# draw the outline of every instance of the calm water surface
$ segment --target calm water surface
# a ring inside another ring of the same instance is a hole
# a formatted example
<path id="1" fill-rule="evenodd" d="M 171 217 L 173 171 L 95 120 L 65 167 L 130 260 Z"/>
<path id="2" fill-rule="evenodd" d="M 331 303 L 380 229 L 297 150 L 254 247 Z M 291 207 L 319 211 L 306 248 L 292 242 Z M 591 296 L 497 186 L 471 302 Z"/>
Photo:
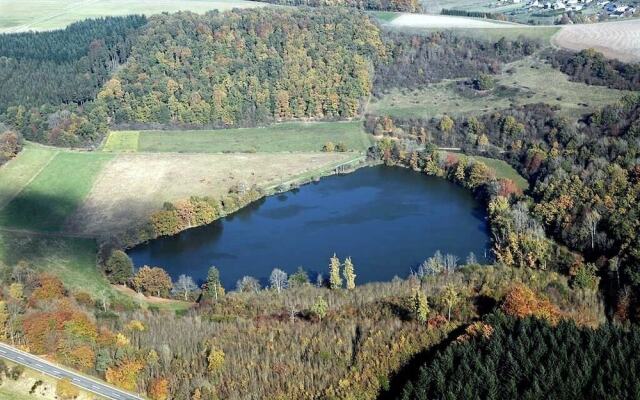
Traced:
<path id="1" fill-rule="evenodd" d="M 489 241 L 485 212 L 466 190 L 444 180 L 403 169 L 379 166 L 361 169 L 349 175 L 328 177 L 294 191 L 266 198 L 210 225 L 189 230 L 175 236 L 157 239 L 128 251 L 137 267 L 144 265 L 161 266 L 175 279 L 181 274 L 191 275 L 198 283 L 204 282 L 209 266 L 214 265 L 220 269 L 222 282 L 229 289 L 235 288 L 236 281 L 246 274 L 258 278 L 265 284 L 272 269 L 278 267 L 290 273 L 303 265 L 313 282 L 320 271 L 326 278 L 328 259 L 335 252 L 341 259 L 350 255 L 356 267 L 357 283 L 391 280 L 394 276 L 406 277 L 411 269 L 438 250 L 457 255 L 463 261 L 470 252 L 474 252 L 479 260 L 483 260 Z"/>

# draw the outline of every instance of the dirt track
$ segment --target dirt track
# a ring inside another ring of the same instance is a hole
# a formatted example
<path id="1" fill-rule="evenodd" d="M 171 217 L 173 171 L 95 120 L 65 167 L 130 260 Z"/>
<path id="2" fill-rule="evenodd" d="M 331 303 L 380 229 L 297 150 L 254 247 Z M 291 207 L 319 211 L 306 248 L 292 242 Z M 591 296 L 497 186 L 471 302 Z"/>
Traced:
<path id="1" fill-rule="evenodd" d="M 588 48 L 593 48 L 603 53 L 606 57 L 615 58 L 627 62 L 636 62 L 640 61 L 640 19 L 629 20 L 592 24 L 570 25 L 564 27 L 552 38 L 552 42 L 555 46 L 573 50 L 582 50 Z"/>

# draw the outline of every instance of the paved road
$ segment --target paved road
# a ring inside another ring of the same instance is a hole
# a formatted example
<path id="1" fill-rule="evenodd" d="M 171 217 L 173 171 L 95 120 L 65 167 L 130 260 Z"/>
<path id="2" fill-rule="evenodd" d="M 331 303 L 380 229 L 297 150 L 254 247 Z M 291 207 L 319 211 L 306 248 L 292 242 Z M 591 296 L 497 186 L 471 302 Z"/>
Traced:
<path id="1" fill-rule="evenodd" d="M 3 343 L 0 343 L 0 357 L 3 357 L 11 361 L 25 366 L 58 379 L 66 378 L 70 379 L 73 384 L 85 390 L 99 395 L 109 399 L 120 400 L 142 400 L 143 398 L 137 395 L 118 389 L 96 379 L 90 378 L 59 366 Z"/>

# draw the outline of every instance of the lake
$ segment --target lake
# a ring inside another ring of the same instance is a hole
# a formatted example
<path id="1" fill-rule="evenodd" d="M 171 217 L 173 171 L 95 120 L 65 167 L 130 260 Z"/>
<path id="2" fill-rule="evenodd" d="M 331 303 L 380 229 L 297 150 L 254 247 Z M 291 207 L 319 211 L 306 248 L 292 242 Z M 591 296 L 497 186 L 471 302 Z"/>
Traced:
<path id="1" fill-rule="evenodd" d="M 327 277 L 329 258 L 335 253 L 342 259 L 350 255 L 355 265 L 358 284 L 375 281 L 389 281 L 395 276 L 404 278 L 420 263 L 438 250 L 456 255 L 463 261 L 472 251 L 479 261 L 483 261 L 490 245 L 485 210 L 467 190 L 445 180 L 401 168 L 376 166 L 359 169 L 351 174 L 327 177 L 289 192 L 267 197 L 209 225 L 188 230 L 174 236 L 159 238 L 131 249 L 128 253 L 138 268 L 143 265 L 162 266 L 175 280 L 181 274 L 189 275 L 198 283 L 203 283 L 210 265 L 218 266 L 225 289 L 235 289 L 236 281 L 246 275 L 256 277 L 266 284 L 270 273 L 276 267 L 291 273 L 303 266 L 314 283 L 319 272 Z"/>

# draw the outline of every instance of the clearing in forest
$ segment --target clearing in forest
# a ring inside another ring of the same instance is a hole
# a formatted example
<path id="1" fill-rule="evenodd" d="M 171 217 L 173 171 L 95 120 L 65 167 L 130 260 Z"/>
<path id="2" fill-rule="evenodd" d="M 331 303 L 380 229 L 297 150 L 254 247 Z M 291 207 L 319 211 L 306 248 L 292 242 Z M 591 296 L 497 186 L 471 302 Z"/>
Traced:
<path id="1" fill-rule="evenodd" d="M 144 152 L 221 153 L 235 152 L 250 153 L 260 152 L 271 153 L 294 152 L 319 152 L 326 142 L 344 143 L 349 151 L 365 151 L 371 144 L 371 137 L 364 132 L 361 121 L 352 122 L 317 122 L 303 123 L 297 122 L 276 124 L 266 127 L 208 130 L 118 131 L 111 132 L 103 148 L 104 151 L 127 152 L 133 151 Z"/>
<path id="2" fill-rule="evenodd" d="M 174 153 L 142 154 L 119 154 L 104 168 L 85 202 L 68 222 L 67 231 L 84 235 L 99 236 L 119 231 L 146 221 L 152 212 L 161 208 L 164 202 L 185 199 L 191 196 L 207 196 L 220 197 L 228 193 L 229 188 L 240 182 L 250 185 L 255 184 L 262 187 L 272 186 L 305 174 L 318 173 L 353 158 L 360 157 L 360 153 L 323 153 L 270 154 L 178 154 Z"/>
<path id="3" fill-rule="evenodd" d="M 589 48 L 593 48 L 601 52 L 607 57 L 614 58 L 627 62 L 640 62 L 640 19 L 627 20 L 603 23 L 568 25 L 563 27 L 552 39 L 552 43 L 556 46 L 566 48 L 572 50 L 581 50 Z"/>
<path id="4" fill-rule="evenodd" d="M 118 16 L 134 14 L 144 14 L 148 16 L 165 12 L 190 11 L 201 13 L 211 10 L 229 10 L 233 8 L 243 8 L 263 6 L 267 4 L 255 1 L 235 0 L 98 0 L 22 0 L 18 1 L 0 0 L 0 32 L 19 32 L 33 30 L 47 30 L 63 28 L 71 23 L 88 18 L 95 18 L 107 16 Z"/>
<path id="5" fill-rule="evenodd" d="M 423 89 L 409 89 L 393 90 L 378 100 L 370 102 L 368 111 L 374 114 L 401 117 L 411 117 L 424 118 L 439 117 L 445 114 L 453 115 L 478 114 L 509 108 L 513 105 L 535 104 L 539 102 L 560 106 L 562 115 L 575 118 L 618 100 L 629 92 L 598 86 L 593 86 L 569 80 L 567 75 L 545 63 L 534 58 L 527 58 L 504 66 L 502 74 L 495 77 L 496 81 L 495 88 L 487 92 L 477 92 L 472 89 L 461 90 L 457 81 L 445 81 L 433 84 Z"/>

